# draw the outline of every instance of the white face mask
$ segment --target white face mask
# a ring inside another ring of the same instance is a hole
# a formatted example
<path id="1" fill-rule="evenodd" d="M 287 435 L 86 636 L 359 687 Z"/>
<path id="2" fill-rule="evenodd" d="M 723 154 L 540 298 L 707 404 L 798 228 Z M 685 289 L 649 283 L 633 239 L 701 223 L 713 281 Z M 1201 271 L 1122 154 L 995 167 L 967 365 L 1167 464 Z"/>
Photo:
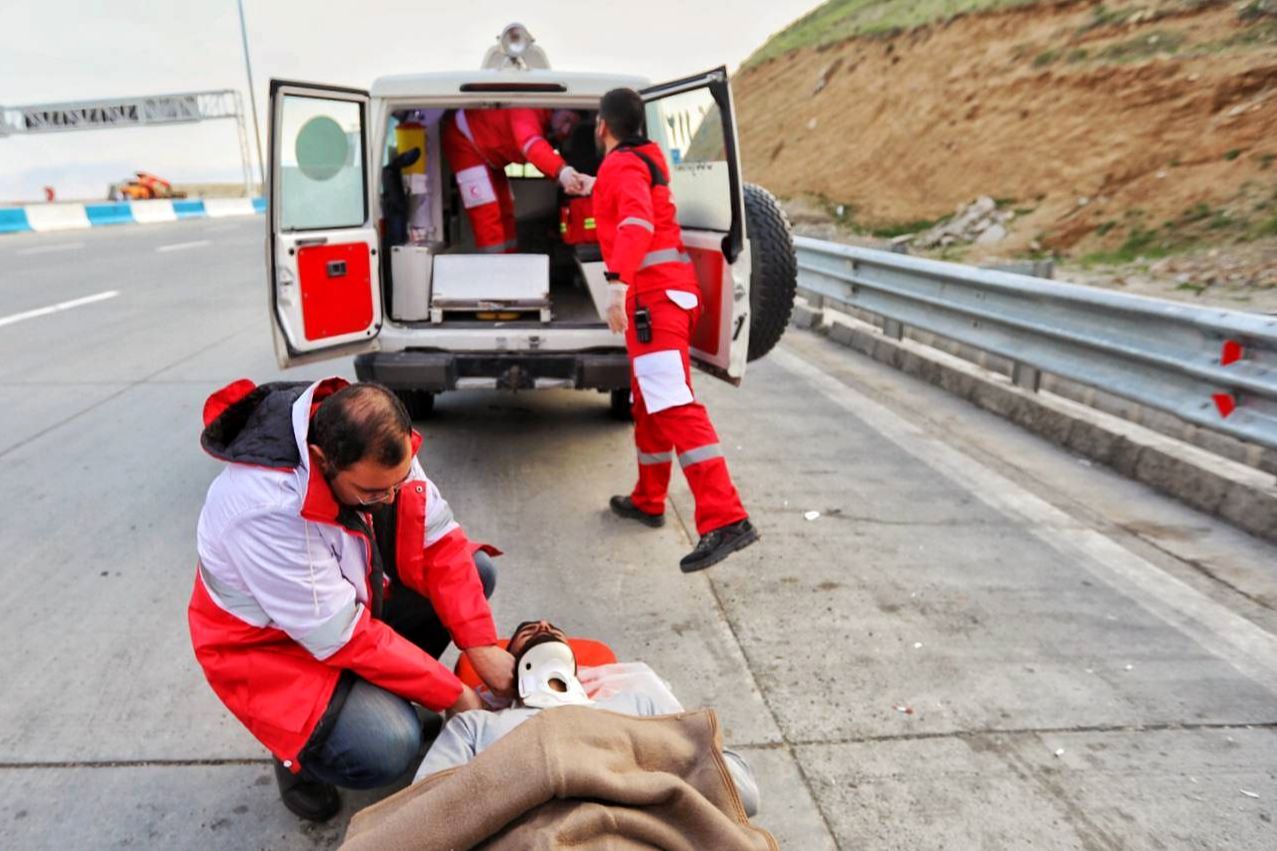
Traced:
<path id="1" fill-rule="evenodd" d="M 518 694 L 524 705 L 536 708 L 550 708 L 559 706 L 592 704 L 579 680 L 575 676 L 575 659 L 569 646 L 559 641 L 549 641 L 535 646 L 524 653 L 518 662 Z"/>

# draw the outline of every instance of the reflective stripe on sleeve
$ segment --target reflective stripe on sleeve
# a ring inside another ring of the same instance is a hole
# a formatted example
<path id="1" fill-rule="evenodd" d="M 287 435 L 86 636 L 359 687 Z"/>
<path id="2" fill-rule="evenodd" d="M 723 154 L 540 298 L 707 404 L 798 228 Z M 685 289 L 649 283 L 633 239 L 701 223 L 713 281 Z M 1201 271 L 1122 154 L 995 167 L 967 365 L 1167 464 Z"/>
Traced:
<path id="1" fill-rule="evenodd" d="M 324 659 L 340 650 L 349 639 L 360 613 L 361 605 L 352 597 L 349 602 L 325 621 L 297 641 L 318 659 Z"/>
<path id="2" fill-rule="evenodd" d="M 679 462 L 681 467 L 685 468 L 704 461 L 723 456 L 723 451 L 720 444 L 715 443 L 689 450 L 679 455 Z"/>
<path id="3" fill-rule="evenodd" d="M 253 626 L 263 627 L 270 624 L 270 618 L 255 598 L 250 594 L 225 583 L 210 574 L 201 562 L 198 567 L 200 575 L 206 589 L 217 604 L 230 613 Z"/>
<path id="4" fill-rule="evenodd" d="M 638 454 L 638 463 L 641 465 L 655 465 L 667 463 L 671 463 L 674 459 L 674 455 L 673 451 L 657 453 L 645 453 L 640 451 Z"/>
<path id="5" fill-rule="evenodd" d="M 638 217 L 630 216 L 621 221 L 617 226 L 618 228 L 630 225 L 638 226 L 644 228 L 650 233 L 654 233 L 654 225 L 650 222 L 644 219 Z"/>
<path id="6" fill-rule="evenodd" d="M 545 141 L 544 137 L 540 136 L 532 136 L 523 145 L 521 150 L 523 155 L 526 157 L 529 149 L 539 141 Z"/>
<path id="7" fill-rule="evenodd" d="M 691 257 L 687 253 L 674 248 L 651 251 L 645 255 L 639 267 L 640 270 L 666 263 L 691 263 Z"/>

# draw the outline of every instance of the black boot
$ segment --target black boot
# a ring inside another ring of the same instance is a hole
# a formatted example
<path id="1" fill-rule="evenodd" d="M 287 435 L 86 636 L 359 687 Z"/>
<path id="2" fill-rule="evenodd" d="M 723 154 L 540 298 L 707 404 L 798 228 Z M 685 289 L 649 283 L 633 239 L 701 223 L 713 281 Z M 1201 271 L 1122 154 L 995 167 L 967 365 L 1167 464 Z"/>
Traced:
<path id="1" fill-rule="evenodd" d="M 717 563 L 733 553 L 755 542 L 760 538 L 758 533 L 747 518 L 735 523 L 707 532 L 701 539 L 695 549 L 680 561 L 680 569 L 685 573 L 690 573 L 705 569 Z"/>
<path id="2" fill-rule="evenodd" d="M 303 819 L 316 822 L 324 822 L 333 817 L 340 808 L 341 803 L 336 786 L 312 779 L 303 773 L 294 774 L 277 760 L 275 766 L 275 773 L 282 801 L 288 810 Z"/>
<path id="3" fill-rule="evenodd" d="M 630 496 L 618 496 L 611 497 L 610 504 L 611 510 L 620 517 L 637 520 L 647 526 L 657 528 L 664 525 L 664 514 L 651 514 L 642 510 L 635 506 Z"/>

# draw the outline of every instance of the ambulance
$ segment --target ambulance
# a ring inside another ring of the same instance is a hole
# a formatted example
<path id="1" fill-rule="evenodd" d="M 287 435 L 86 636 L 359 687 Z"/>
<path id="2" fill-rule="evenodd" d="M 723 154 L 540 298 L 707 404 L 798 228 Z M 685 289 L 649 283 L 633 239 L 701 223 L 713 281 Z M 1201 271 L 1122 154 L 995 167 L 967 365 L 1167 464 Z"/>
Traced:
<path id="1" fill-rule="evenodd" d="M 281 367 L 353 355 L 357 378 L 379 382 L 396 392 L 416 420 L 430 416 L 438 393 L 481 388 L 511 391 L 569 388 L 607 393 L 613 414 L 628 417 L 630 377 L 623 339 L 607 328 L 605 269 L 586 206 L 527 164 L 506 167 L 518 230 L 513 253 L 479 253 L 440 139 L 445 117 L 460 110 L 529 107 L 578 110 L 582 120 L 558 151 L 579 172 L 595 175 L 601 158 L 592 136 L 600 96 L 618 86 L 639 90 L 647 104 L 647 136 L 661 145 L 671 166 L 670 184 L 705 306 L 691 345 L 695 365 L 717 378 L 739 385 L 749 361 L 762 357 L 780 340 L 793 306 L 797 267 L 789 222 L 771 194 L 743 181 L 729 79 L 725 67 L 662 84 L 626 75 L 556 72 L 527 29 L 512 23 L 487 51 L 480 69 L 381 77 L 367 90 L 272 79 L 270 88 L 267 269 L 275 350 Z"/>

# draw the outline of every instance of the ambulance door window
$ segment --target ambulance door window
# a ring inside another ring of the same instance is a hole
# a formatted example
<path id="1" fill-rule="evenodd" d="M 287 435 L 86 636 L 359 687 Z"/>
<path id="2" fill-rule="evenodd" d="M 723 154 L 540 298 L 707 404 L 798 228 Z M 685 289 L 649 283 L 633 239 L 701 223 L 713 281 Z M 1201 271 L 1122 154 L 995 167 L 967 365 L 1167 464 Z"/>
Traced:
<path id="1" fill-rule="evenodd" d="M 286 94 L 283 101 L 280 125 L 281 141 L 279 155 L 281 188 L 280 227 L 284 232 L 361 226 L 367 219 L 367 192 L 364 154 L 362 147 L 363 105 L 356 102 Z"/>
<path id="2" fill-rule="evenodd" d="M 731 229 L 733 213 L 729 160 L 727 156 L 721 111 L 709 88 L 703 87 L 649 101 L 646 108 L 648 136 L 665 149 L 671 166 L 671 189 L 678 207 L 680 224 L 686 228 L 726 232 Z"/>

